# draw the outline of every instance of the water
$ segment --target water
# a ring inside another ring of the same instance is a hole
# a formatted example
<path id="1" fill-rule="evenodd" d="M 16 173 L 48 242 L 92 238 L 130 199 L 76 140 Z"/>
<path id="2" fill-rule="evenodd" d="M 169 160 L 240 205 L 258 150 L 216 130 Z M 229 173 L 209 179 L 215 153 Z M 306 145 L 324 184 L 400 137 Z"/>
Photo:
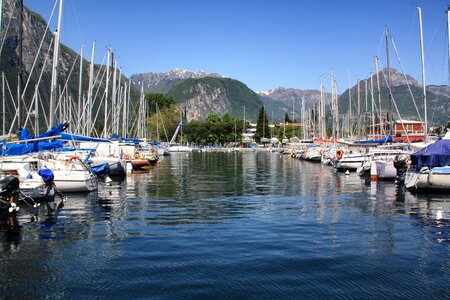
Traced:
<path id="1" fill-rule="evenodd" d="M 332 168 L 293 159 L 287 156 L 265 153 L 199 153 L 171 155 L 148 173 L 134 174 L 106 189 L 87 195 L 70 195 L 67 204 L 55 213 L 49 213 L 45 204 L 36 211 L 22 206 L 17 222 L 22 226 L 15 230 L 8 229 L 4 218 L 0 231 L 2 246 L 0 250 L 0 298 L 86 298 L 90 299 L 145 298 L 167 299 L 192 298 L 272 299 L 277 298 L 356 298 L 373 299 L 450 298 L 450 198 L 446 195 L 414 195 L 391 182 L 366 183 L 355 174 L 335 173 Z"/>

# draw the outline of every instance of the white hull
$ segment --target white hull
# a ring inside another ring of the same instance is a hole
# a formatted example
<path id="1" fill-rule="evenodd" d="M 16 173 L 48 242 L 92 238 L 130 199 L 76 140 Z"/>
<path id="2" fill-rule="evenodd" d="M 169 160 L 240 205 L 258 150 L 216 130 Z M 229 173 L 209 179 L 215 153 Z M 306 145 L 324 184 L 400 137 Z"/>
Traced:
<path id="1" fill-rule="evenodd" d="M 184 146 L 174 145 L 175 146 L 171 146 L 168 148 L 168 152 L 192 152 L 193 150 L 192 148 L 188 146 Z"/>
<path id="2" fill-rule="evenodd" d="M 357 155 L 359 156 L 354 156 L 344 157 L 335 161 L 334 167 L 339 170 L 355 170 L 362 165 L 362 164 L 365 160 L 366 156 L 365 156 Z"/>
<path id="3" fill-rule="evenodd" d="M 88 192 L 97 190 L 98 186 L 97 185 L 97 178 L 93 174 L 85 172 L 80 172 L 74 171 L 76 172 L 61 171 L 57 170 L 53 171 L 54 175 L 54 182 L 58 190 L 62 192 Z"/>
<path id="4" fill-rule="evenodd" d="M 405 177 L 405 186 L 409 189 L 419 189 L 446 190 L 450 190 L 450 165 L 445 167 L 435 167 L 430 170 L 423 168 L 420 172 L 416 172 L 408 170 Z"/>
<path id="5" fill-rule="evenodd" d="M 376 175 L 378 179 L 383 180 L 395 180 L 395 179 L 397 175 L 397 171 L 395 167 L 394 166 L 393 161 L 377 161 L 375 162 L 376 168 Z"/>

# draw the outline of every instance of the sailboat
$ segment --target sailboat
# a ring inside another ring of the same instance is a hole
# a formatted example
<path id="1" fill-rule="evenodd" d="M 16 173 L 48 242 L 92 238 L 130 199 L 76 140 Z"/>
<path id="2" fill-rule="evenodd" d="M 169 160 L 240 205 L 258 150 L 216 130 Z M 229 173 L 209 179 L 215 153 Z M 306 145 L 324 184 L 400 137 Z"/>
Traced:
<path id="1" fill-rule="evenodd" d="M 181 120 L 178 125 L 170 142 L 169 141 L 170 147 L 169 145 L 168 151 L 169 153 L 174 152 L 191 152 L 193 151 L 192 147 L 189 146 L 176 143 L 175 142 L 179 132 L 181 132 L 181 141 L 183 140 L 182 125 L 188 122 L 186 120 L 182 118 L 182 114 L 180 112 Z"/>
<path id="2" fill-rule="evenodd" d="M 405 179 L 405 185 L 408 189 L 419 190 L 427 189 L 434 190 L 450 190 L 450 132 L 447 132 L 444 138 L 436 141 L 415 153 L 411 155 L 411 165 L 406 172 Z M 424 57 L 422 29 L 422 19 L 420 6 L 419 8 L 418 6 L 421 47 L 422 69 L 422 77 L 424 93 L 423 95 L 424 99 L 425 115 L 425 141 L 426 143 L 427 131 L 427 106 L 426 99 Z M 448 33 L 450 36 L 450 9 L 447 10 L 448 22 Z M 448 50 L 450 53 L 450 48 Z"/>

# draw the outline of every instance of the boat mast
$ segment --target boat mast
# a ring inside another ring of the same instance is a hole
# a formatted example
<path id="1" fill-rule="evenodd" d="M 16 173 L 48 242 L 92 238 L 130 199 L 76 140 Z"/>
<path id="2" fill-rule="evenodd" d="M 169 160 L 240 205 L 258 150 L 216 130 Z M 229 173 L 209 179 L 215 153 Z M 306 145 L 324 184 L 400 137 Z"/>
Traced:
<path id="1" fill-rule="evenodd" d="M 374 138 L 375 130 L 375 123 L 374 106 L 374 98 L 373 81 L 373 75 L 374 74 L 370 73 L 370 81 L 371 99 L 371 134 L 372 138 Z"/>
<path id="2" fill-rule="evenodd" d="M 107 50 L 107 57 L 106 76 L 105 96 L 104 105 L 104 126 L 103 137 L 106 138 L 107 138 L 108 115 L 108 104 L 109 84 L 109 70 L 110 64 L 111 48 L 108 47 Z"/>
<path id="3" fill-rule="evenodd" d="M 388 37 L 389 39 L 389 32 L 388 28 L 385 28 L 386 51 L 387 58 L 388 78 L 388 93 L 389 105 L 389 109 L 387 113 L 387 121 L 389 125 L 389 133 L 392 137 L 393 131 L 393 127 L 392 120 L 393 120 L 391 112 L 392 108 L 392 96 L 391 91 L 390 72 L 391 71 L 390 64 L 390 55 Z"/>
<path id="4" fill-rule="evenodd" d="M 377 87 L 378 101 L 379 119 L 379 134 L 381 134 L 381 118 L 382 120 L 381 111 L 381 96 L 380 83 L 378 67 L 378 58 L 379 57 L 375 56 L 375 62 L 377 81 Z"/>
<path id="5" fill-rule="evenodd" d="M 82 109 L 81 105 L 82 99 L 82 88 L 83 68 L 83 59 L 84 45 L 81 45 L 80 48 L 80 66 L 79 77 L 78 96 L 78 101 L 77 112 L 78 116 L 81 116 L 82 114 Z M 79 134 L 80 129 L 82 125 L 82 120 L 78 119 L 77 131 Z"/>
<path id="6" fill-rule="evenodd" d="M 447 11 L 447 22 L 448 44 L 448 70 L 449 74 L 448 76 L 449 84 L 450 82 L 450 6 L 448 6 Z"/>
<path id="7" fill-rule="evenodd" d="M 349 72 L 347 72 L 348 78 L 348 89 L 349 93 L 347 94 L 349 95 L 348 102 L 349 100 L 348 109 L 348 133 L 350 137 L 353 135 L 352 130 L 352 90 L 350 81 L 350 77 Z"/>
<path id="8" fill-rule="evenodd" d="M 23 40 L 23 0 L 18 0 L 19 8 L 19 37 L 18 52 L 19 50 L 18 59 L 18 79 L 17 86 L 18 100 L 17 98 L 18 104 L 17 110 L 18 118 L 18 128 L 20 128 L 24 125 L 22 123 L 23 113 L 22 96 L 23 74 L 23 44 L 22 46 Z"/>
<path id="9" fill-rule="evenodd" d="M 423 38 L 422 23 L 422 19 L 421 8 L 417 7 L 418 11 L 419 19 L 420 40 L 421 52 L 422 74 L 423 95 L 424 111 L 424 130 L 425 132 L 424 137 L 424 141 L 428 140 L 427 139 L 428 124 L 427 113 L 427 109 L 426 88 L 425 72 L 424 51 Z"/>
<path id="10" fill-rule="evenodd" d="M 57 91 L 58 72 L 59 66 L 59 48 L 60 36 L 61 24 L 63 5 L 63 0 L 59 0 L 59 12 L 57 30 L 55 33 L 54 45 L 53 62 L 52 74 L 51 87 L 50 107 L 49 126 L 48 130 L 56 125 L 55 122 L 56 109 Z"/>
<path id="11" fill-rule="evenodd" d="M 3 98 L 2 105 L 2 113 L 3 117 L 2 128 L 2 135 L 5 135 L 6 133 L 6 111 L 5 113 L 6 105 L 6 100 L 5 95 L 6 97 L 5 90 L 5 76 L 3 71 L 2 74 L 2 100 Z"/>
<path id="12" fill-rule="evenodd" d="M 95 55 L 95 47 L 96 43 L 97 42 L 93 41 L 91 56 L 90 65 L 89 76 L 88 97 L 87 113 L 85 111 L 85 115 L 87 114 L 88 120 L 87 121 L 87 126 L 85 134 L 89 136 L 91 134 L 92 128 L 92 120 L 93 98 L 92 100 L 93 94 L 93 89 L 94 71 L 94 67 L 95 61 L 94 63 Z"/>
<path id="13" fill-rule="evenodd" d="M 358 138 L 362 137 L 361 136 L 361 121 L 360 98 L 360 81 L 358 78 L 357 83 L 357 110 L 358 120 L 357 124 L 358 130 Z"/>

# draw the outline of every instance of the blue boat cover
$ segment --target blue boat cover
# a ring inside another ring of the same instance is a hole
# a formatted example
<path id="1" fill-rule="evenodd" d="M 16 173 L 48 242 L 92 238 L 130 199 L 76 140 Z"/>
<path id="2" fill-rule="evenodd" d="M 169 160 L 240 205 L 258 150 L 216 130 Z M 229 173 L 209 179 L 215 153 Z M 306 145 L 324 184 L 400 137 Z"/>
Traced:
<path id="1" fill-rule="evenodd" d="M 0 147 L 0 155 L 6 155 L 4 156 L 13 155 L 20 155 L 47 150 L 59 149 L 59 148 L 63 147 L 63 142 L 54 142 L 38 141 L 33 142 L 23 143 L 11 144 L 7 144 Z"/>
<path id="2" fill-rule="evenodd" d="M 54 179 L 54 175 L 52 171 L 50 169 L 46 168 L 41 168 L 43 169 L 39 169 L 38 173 L 42 178 L 45 181 L 53 180 Z"/>
<path id="3" fill-rule="evenodd" d="M 99 165 L 93 166 L 91 166 L 91 170 L 95 175 L 99 177 L 103 177 L 109 174 L 110 172 L 110 167 L 108 163 L 104 163 Z"/>
<path id="4" fill-rule="evenodd" d="M 367 143 L 380 144 L 387 143 L 391 143 L 393 140 L 392 135 L 391 137 L 390 135 L 385 138 L 380 139 L 376 140 L 358 140 L 354 142 L 357 143 L 362 143 L 366 144 Z"/>
<path id="5" fill-rule="evenodd" d="M 431 168 L 436 167 L 446 166 L 450 166 L 450 140 L 444 140 L 440 139 L 442 140 L 438 140 L 417 152 L 411 155 L 412 166 L 416 166 L 417 170 L 420 170 L 423 166 L 427 166 Z"/>

